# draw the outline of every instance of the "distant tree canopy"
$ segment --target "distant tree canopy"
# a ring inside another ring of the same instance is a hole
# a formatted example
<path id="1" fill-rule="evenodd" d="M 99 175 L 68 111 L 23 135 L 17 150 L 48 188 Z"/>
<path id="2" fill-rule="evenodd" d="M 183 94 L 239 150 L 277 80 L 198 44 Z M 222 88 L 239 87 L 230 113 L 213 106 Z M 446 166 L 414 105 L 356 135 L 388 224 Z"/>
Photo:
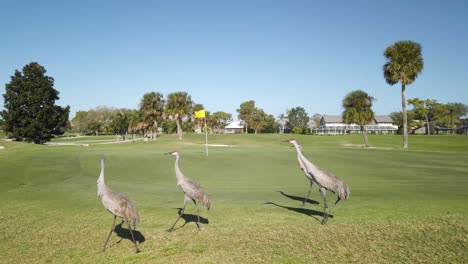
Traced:
<path id="1" fill-rule="evenodd" d="M 232 122 L 232 114 L 221 111 L 216 111 L 218 112 L 214 112 L 212 116 L 213 118 L 213 124 L 212 124 L 214 132 L 219 133 L 224 130 L 225 127 L 231 122 Z"/>
<path id="2" fill-rule="evenodd" d="M 322 115 L 318 113 L 316 113 L 312 116 L 312 120 L 315 126 L 318 127 L 321 125 L 321 119 Z"/>
<path id="3" fill-rule="evenodd" d="M 424 125 L 431 124 L 426 131 L 429 134 L 434 132 L 436 127 L 441 127 L 455 129 L 462 124 L 462 118 L 466 117 L 468 106 L 462 103 L 451 103 L 443 104 L 431 99 L 422 100 L 418 98 L 414 98 L 412 99 L 408 99 L 408 104 L 413 106 L 413 109 L 407 112 L 411 112 L 415 120 L 411 124 L 411 126 L 407 129 L 410 130 L 415 127 L 420 127 Z"/>
<path id="4" fill-rule="evenodd" d="M 150 92 L 143 95 L 143 97 L 140 102 L 140 112 L 142 112 L 144 118 L 143 121 L 145 127 L 151 131 L 151 139 L 155 139 L 158 133 L 158 122 L 162 122 L 162 120 L 165 116 L 164 115 L 164 111 L 165 101 L 162 94 L 158 92 Z"/>
<path id="5" fill-rule="evenodd" d="M 412 99 L 408 99 L 408 104 L 413 105 L 414 109 L 413 110 L 415 117 L 426 122 L 427 128 L 427 132 L 430 136 L 430 132 L 429 123 L 430 122 L 429 115 L 429 110 L 428 106 L 429 106 L 435 102 L 433 101 L 428 99 L 426 100 L 422 100 L 418 98 L 414 98 Z"/>
<path id="6" fill-rule="evenodd" d="M 16 70 L 11 79 L 10 83 L 6 84 L 6 92 L 3 96 L 5 109 L 0 113 L 4 119 L 4 129 L 7 133 L 9 137 L 17 141 L 24 141 L 42 144 L 48 141 L 55 135 L 59 135 L 63 134 L 68 123 L 69 106 L 63 107 L 55 105 L 55 101 L 59 99 L 59 92 L 53 88 L 54 84 L 54 78 L 45 75 L 46 71 L 44 67 L 35 62 L 33 62 L 24 66 L 22 72 Z"/>
<path id="7" fill-rule="evenodd" d="M 120 135 L 122 135 L 124 140 L 126 139 L 127 134 L 129 130 L 129 116 L 128 112 L 123 113 L 119 111 L 113 119 L 110 124 L 110 130 L 114 133 Z"/>
<path id="8" fill-rule="evenodd" d="M 292 128 L 293 132 L 298 133 L 305 133 L 308 126 L 309 119 L 308 115 L 303 107 L 298 106 L 289 110 L 287 114 L 289 127 Z"/>
<path id="9" fill-rule="evenodd" d="M 178 91 L 180 92 L 176 92 L 168 94 L 167 103 L 166 101 L 165 110 L 166 114 L 174 119 L 176 123 L 177 127 L 177 132 L 179 140 L 182 140 L 183 136 L 183 118 L 187 117 L 190 118 L 193 111 L 193 102 L 190 95 L 186 92 Z"/>
<path id="10" fill-rule="evenodd" d="M 400 110 L 400 112 L 392 112 L 390 115 L 394 125 L 398 126 L 398 134 L 403 134 L 403 114 Z M 410 130 L 411 130 L 411 128 L 417 125 L 417 123 L 414 119 L 415 114 L 414 111 L 408 111 L 407 114 L 407 120 L 408 124 L 407 129 Z"/>
<path id="11" fill-rule="evenodd" d="M 367 148 L 369 146 L 366 132 L 364 127 L 373 121 L 374 117 L 374 113 L 372 109 L 372 104 L 375 99 L 362 90 L 356 90 L 351 92 L 346 95 L 342 102 L 342 106 L 344 109 L 342 116 L 343 120 L 345 124 L 350 124 L 354 123 L 359 125 L 362 134 Z"/>
<path id="12" fill-rule="evenodd" d="M 238 114 L 238 118 L 243 121 L 245 129 L 245 133 L 248 133 L 249 125 L 250 127 L 252 120 L 253 122 L 255 112 L 256 110 L 255 101 L 252 100 L 241 103 L 240 108 L 237 109 Z"/>
<path id="13" fill-rule="evenodd" d="M 276 123 L 275 119 L 273 115 L 267 115 L 264 111 L 263 109 L 256 108 L 253 114 L 253 118 L 251 122 L 251 127 L 254 131 L 256 135 L 257 133 L 261 132 L 265 132 L 270 133 L 275 131 L 276 129 Z"/>
<path id="14" fill-rule="evenodd" d="M 80 133 L 97 135 L 101 133 L 122 135 L 124 139 L 128 133 L 133 135 L 138 134 L 142 134 L 147 137 L 155 139 L 157 134 L 161 131 L 165 133 L 177 133 L 181 135 L 182 131 L 189 132 L 195 132 L 195 126 L 204 123 L 204 119 L 195 119 L 193 112 L 204 109 L 203 104 L 196 104 L 191 100 L 191 96 L 184 92 L 177 92 L 169 94 L 166 101 L 162 94 L 157 92 L 150 92 L 144 94 L 140 101 L 138 110 L 122 109 L 118 109 L 113 107 L 101 106 L 85 111 L 78 111 L 72 121 L 72 126 L 71 131 Z M 231 115 L 223 112 L 217 112 L 217 116 L 215 119 L 209 112 L 205 110 L 208 130 L 213 129 L 217 126 L 224 128 L 226 122 L 231 121 Z"/>
<path id="15" fill-rule="evenodd" d="M 245 102 L 241 103 L 240 107 L 236 110 L 239 114 L 238 117 L 244 124 L 245 129 L 245 133 L 251 132 L 258 133 L 263 132 L 268 133 L 275 132 L 278 126 L 273 115 L 269 115 L 264 112 L 264 110 L 255 106 L 255 101 L 250 100 Z"/>

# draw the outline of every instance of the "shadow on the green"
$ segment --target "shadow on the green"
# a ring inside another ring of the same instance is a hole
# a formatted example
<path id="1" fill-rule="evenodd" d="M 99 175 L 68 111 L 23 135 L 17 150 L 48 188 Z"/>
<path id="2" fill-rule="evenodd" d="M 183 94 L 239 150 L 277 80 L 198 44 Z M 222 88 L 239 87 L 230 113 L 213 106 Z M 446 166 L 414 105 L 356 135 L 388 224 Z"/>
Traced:
<path id="1" fill-rule="evenodd" d="M 174 228 L 174 230 L 184 227 L 187 223 L 193 222 L 196 223 L 198 222 L 198 218 L 197 215 L 184 213 L 181 217 L 185 222 L 183 225 L 177 228 Z M 201 216 L 200 217 L 200 224 L 209 224 L 209 220 L 208 219 Z M 184 208 L 174 208 L 178 210 L 178 214 L 179 216 L 182 212 L 182 209 Z"/>
<path id="2" fill-rule="evenodd" d="M 305 199 L 305 197 L 295 196 L 287 194 L 282 191 L 276 191 L 278 192 L 284 196 L 292 200 L 299 201 L 303 203 L 303 202 Z M 309 199 L 308 198 L 307 203 L 312 204 L 318 204 L 320 203 L 314 200 Z"/>
<path id="3" fill-rule="evenodd" d="M 313 217 L 315 219 L 320 222 L 321 222 L 321 219 L 319 219 L 315 216 L 317 216 L 323 217 L 324 216 L 323 212 L 318 211 L 304 208 L 300 208 L 285 206 L 281 205 L 271 202 L 267 202 L 264 204 L 268 204 L 276 206 L 282 208 L 298 213 Z M 328 217 L 333 219 L 333 215 L 329 215 Z"/>
<path id="4" fill-rule="evenodd" d="M 133 242 L 129 229 L 125 228 L 122 227 L 123 222 L 117 225 L 116 225 L 114 230 L 117 235 L 118 236 L 122 239 L 116 243 L 120 243 L 123 239 L 127 239 Z M 136 242 L 141 243 L 145 242 L 145 238 L 141 232 L 132 229 L 133 234 Z"/>

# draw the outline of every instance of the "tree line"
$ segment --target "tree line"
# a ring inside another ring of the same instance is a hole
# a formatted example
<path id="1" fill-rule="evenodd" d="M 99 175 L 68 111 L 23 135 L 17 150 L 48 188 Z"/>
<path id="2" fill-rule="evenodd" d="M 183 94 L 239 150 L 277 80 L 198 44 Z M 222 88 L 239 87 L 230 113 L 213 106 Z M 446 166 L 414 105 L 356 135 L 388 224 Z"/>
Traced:
<path id="1" fill-rule="evenodd" d="M 226 125 L 232 121 L 232 114 L 220 111 L 212 113 L 205 110 L 205 120 L 195 119 L 194 112 L 205 108 L 202 104 L 196 104 L 186 92 L 179 91 L 168 94 L 166 98 L 160 92 L 151 92 L 144 94 L 137 109 L 118 109 L 104 106 L 84 111 L 78 111 L 72 121 L 68 122 L 69 106 L 63 107 L 55 105 L 59 92 L 53 88 L 54 78 L 45 75 L 46 69 L 36 62 L 32 62 L 24 67 L 22 73 L 17 70 L 6 87 L 4 105 L 5 109 L 1 113 L 0 125 L 10 138 L 43 144 L 54 136 L 63 134 L 67 129 L 77 133 L 92 134 L 109 133 L 121 135 L 126 138 L 128 134 L 142 134 L 154 139 L 161 133 L 177 133 L 180 140 L 184 132 L 199 132 L 205 129 L 203 122 L 210 133 L 222 133 Z M 442 127 L 454 129 L 462 125 L 461 117 L 467 115 L 467 106 L 462 103 L 453 103 L 443 104 L 431 99 L 422 100 L 418 98 L 406 100 L 406 87 L 414 82 L 422 71 L 424 66 L 421 45 L 412 41 L 398 41 L 384 50 L 386 62 L 383 66 L 383 74 L 387 83 L 391 85 L 401 83 L 402 111 L 390 114 L 395 124 L 399 125 L 403 138 L 403 148 L 408 148 L 408 132 L 414 127 L 426 124 L 428 133 L 433 133 Z M 246 133 L 264 133 L 279 132 L 306 133 L 311 125 L 320 126 L 321 114 L 315 114 L 310 119 L 304 108 L 298 106 L 287 110 L 276 119 L 255 105 L 255 101 L 251 100 L 241 103 L 237 111 L 239 120 L 241 120 Z M 356 90 L 347 94 L 342 101 L 342 116 L 345 124 L 359 124 L 367 147 L 368 143 L 364 126 L 370 123 L 374 117 L 372 106 L 374 98 L 362 90 Z M 407 111 L 407 105 L 413 106 L 412 110 Z"/>
<path id="2" fill-rule="evenodd" d="M 75 116 L 71 121 L 71 131 L 86 134 L 116 134 L 121 135 L 125 138 L 129 134 L 133 135 L 138 134 L 144 135 L 151 139 L 155 139 L 160 133 L 171 134 L 177 133 L 181 140 L 183 133 L 203 132 L 205 128 L 204 124 L 206 120 L 206 128 L 208 133 L 224 133 L 224 128 L 233 121 L 232 114 L 221 111 L 213 112 L 204 109 L 203 104 L 196 104 L 186 92 L 176 92 L 168 94 L 167 99 L 160 92 L 150 92 L 143 95 L 140 101 L 138 109 L 118 109 L 111 107 L 102 106 L 86 111 L 78 111 Z M 245 124 L 246 132 L 259 133 L 275 132 L 276 128 L 276 122 L 274 117 L 265 113 L 262 109 L 256 107 L 254 101 L 249 101 L 241 104 L 238 110 L 239 117 Z M 196 119 L 193 113 L 200 110 L 206 110 L 204 119 Z"/>

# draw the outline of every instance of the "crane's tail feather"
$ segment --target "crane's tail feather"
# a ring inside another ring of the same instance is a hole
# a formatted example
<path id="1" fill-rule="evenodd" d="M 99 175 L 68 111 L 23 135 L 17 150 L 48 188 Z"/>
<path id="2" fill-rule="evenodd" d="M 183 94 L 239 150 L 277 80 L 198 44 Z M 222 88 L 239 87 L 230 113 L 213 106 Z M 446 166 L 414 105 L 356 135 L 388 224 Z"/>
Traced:
<path id="1" fill-rule="evenodd" d="M 338 195 L 339 197 L 344 199 L 347 200 L 350 194 L 350 190 L 348 185 L 346 183 L 342 182 L 341 183 L 339 189 L 339 193 Z"/>
<path id="2" fill-rule="evenodd" d="M 125 217 L 130 225 L 133 226 L 134 230 L 138 226 L 140 222 L 140 218 L 137 210 L 133 205 L 131 202 L 127 204 L 127 207 L 124 215 L 127 217 Z"/>
<path id="3" fill-rule="evenodd" d="M 208 194 L 204 193 L 203 196 L 203 202 L 204 206 L 206 206 L 208 210 L 210 210 L 211 202 L 209 198 Z"/>

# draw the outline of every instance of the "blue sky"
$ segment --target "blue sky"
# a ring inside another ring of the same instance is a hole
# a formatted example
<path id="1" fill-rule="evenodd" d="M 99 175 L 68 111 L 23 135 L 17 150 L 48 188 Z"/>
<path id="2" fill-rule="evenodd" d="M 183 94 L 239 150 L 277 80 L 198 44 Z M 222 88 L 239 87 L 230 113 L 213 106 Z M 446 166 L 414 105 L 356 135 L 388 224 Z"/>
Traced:
<path id="1" fill-rule="evenodd" d="M 373 109 L 376 114 L 387 114 L 401 110 L 401 85 L 388 86 L 383 77 L 384 49 L 398 40 L 413 40 L 423 46 L 424 70 L 415 83 L 407 87 L 407 98 L 434 99 L 442 103 L 457 102 L 468 104 L 468 28 L 468 1 L 263 1 L 6 1 L 0 10 L 0 93 L 5 94 L 5 85 L 16 70 L 35 60 L 47 69 L 47 75 L 55 79 L 55 87 L 60 93 L 59 106 L 71 105 L 71 119 L 77 111 L 103 106 L 136 109 L 144 93 L 154 91 L 165 94 L 178 91 L 188 92 L 196 103 L 202 103 L 209 112 L 225 111 L 237 118 L 236 110 L 243 101 L 254 100 L 257 106 L 275 117 L 293 107 L 302 106 L 310 116 L 316 114 L 340 115 L 342 111 L 341 102 L 347 93 L 360 89 L 376 98 Z M 3 108 L 3 97 L 0 97 L 0 109 Z"/>

